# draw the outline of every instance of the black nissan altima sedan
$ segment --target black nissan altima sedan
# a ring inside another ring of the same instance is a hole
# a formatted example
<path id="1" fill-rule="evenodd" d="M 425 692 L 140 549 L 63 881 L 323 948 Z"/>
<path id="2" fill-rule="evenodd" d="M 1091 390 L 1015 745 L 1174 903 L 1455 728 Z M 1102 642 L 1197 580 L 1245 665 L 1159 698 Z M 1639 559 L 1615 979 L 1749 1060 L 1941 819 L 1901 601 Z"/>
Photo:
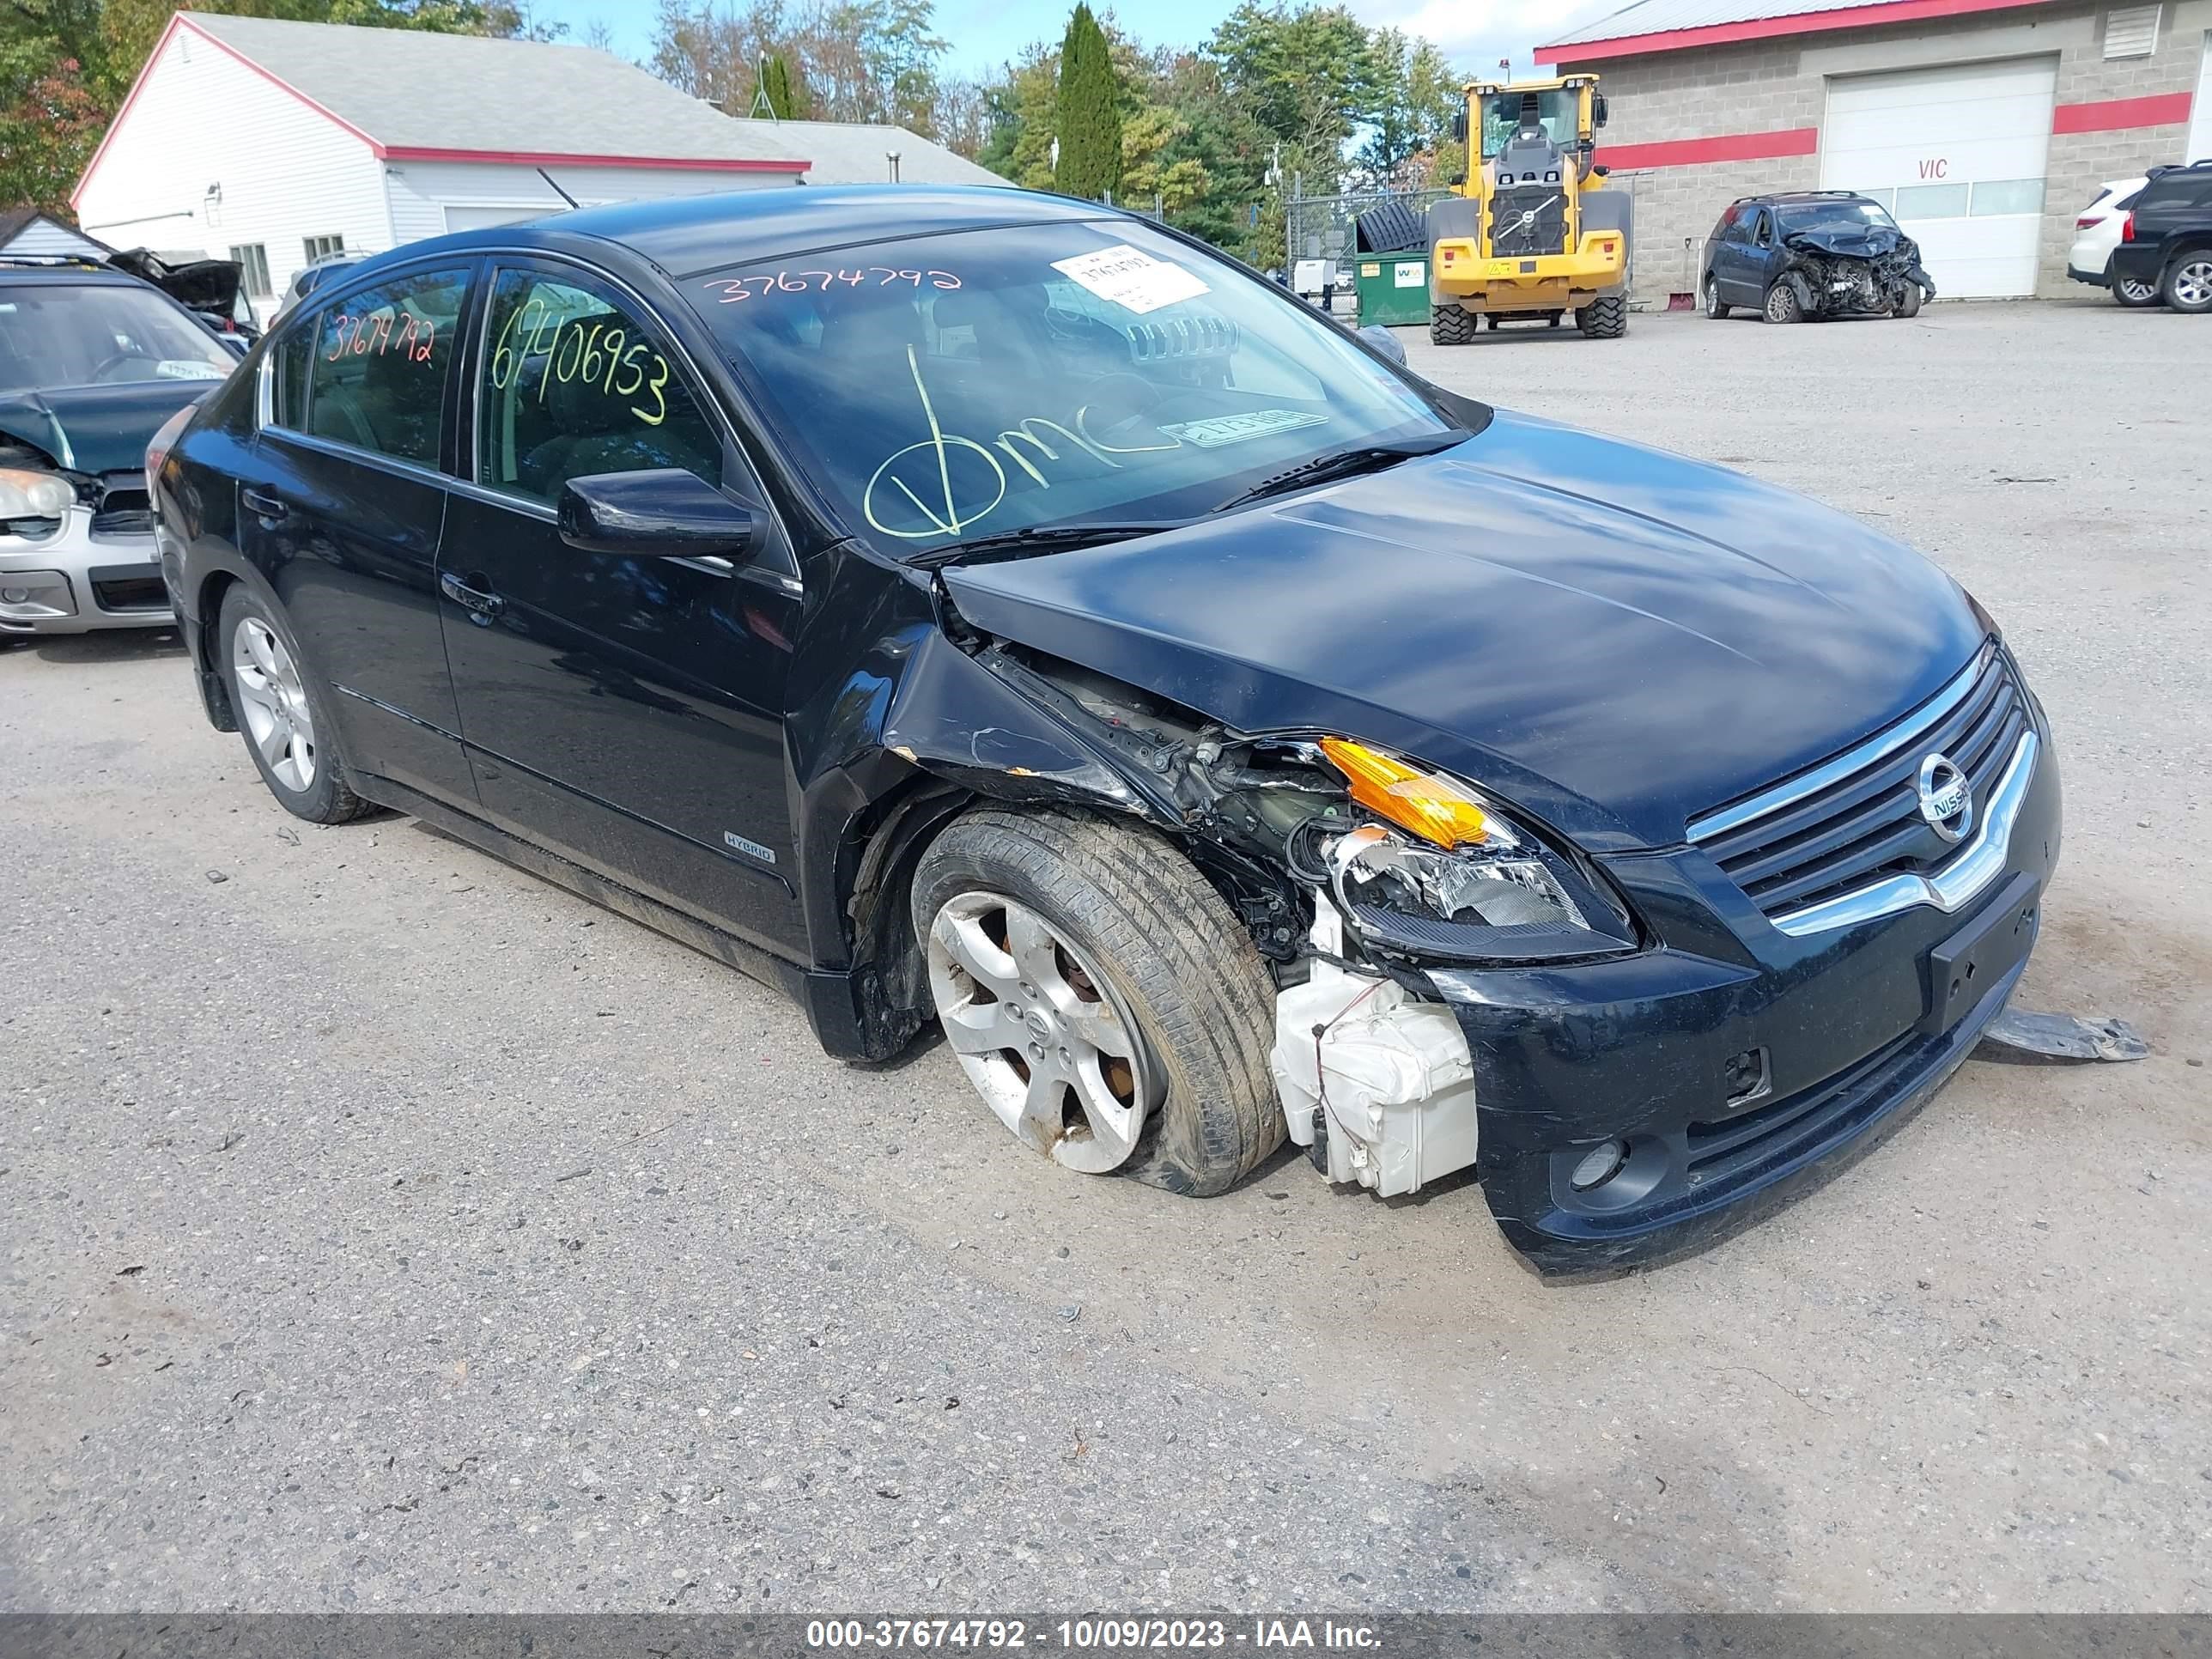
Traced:
<path id="1" fill-rule="evenodd" d="M 1073 1172 L 1122 1172 L 1185 1194 L 1230 1189 L 1291 1139 L 1330 1180 L 1395 1197 L 1471 1167 L 1510 1242 L 1546 1269 L 1671 1255 L 1756 1210 L 1928 1098 L 1966 1055 L 2024 969 L 2059 843 L 2060 791 L 2046 720 L 1988 614 L 1923 557 L 1842 514 L 1730 471 L 1460 398 L 1199 243 L 1091 204 L 1007 190 L 788 189 L 602 208 L 410 246 L 343 272 L 301 305 L 153 455 L 167 577 L 211 721 L 238 731 L 277 801 L 318 823 L 399 810 L 787 988 L 832 1054 L 880 1061 L 934 1025 L 1004 1127 Z"/>

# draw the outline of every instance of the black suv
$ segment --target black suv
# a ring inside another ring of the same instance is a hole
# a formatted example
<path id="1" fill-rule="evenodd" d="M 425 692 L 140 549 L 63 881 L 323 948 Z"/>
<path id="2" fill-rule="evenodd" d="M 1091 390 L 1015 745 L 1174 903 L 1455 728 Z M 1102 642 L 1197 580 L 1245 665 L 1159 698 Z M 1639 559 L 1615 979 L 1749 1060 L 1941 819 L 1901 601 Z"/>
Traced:
<path id="1" fill-rule="evenodd" d="M 2112 277 L 2154 284 L 2168 307 L 2190 313 L 2212 311 L 2212 158 L 2189 165 L 2154 170 L 2125 220 L 2121 240 L 2112 255 Z"/>

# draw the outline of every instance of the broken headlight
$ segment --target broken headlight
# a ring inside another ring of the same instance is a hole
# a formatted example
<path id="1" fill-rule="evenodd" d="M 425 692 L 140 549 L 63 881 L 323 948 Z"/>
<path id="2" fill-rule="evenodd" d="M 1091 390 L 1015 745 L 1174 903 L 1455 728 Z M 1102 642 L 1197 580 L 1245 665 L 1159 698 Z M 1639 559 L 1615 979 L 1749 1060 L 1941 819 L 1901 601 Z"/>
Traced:
<path id="1" fill-rule="evenodd" d="M 1629 913 L 1601 874 L 1570 850 L 1553 844 L 1468 786 L 1360 745 L 1331 738 L 1322 741 L 1321 752 L 1346 776 L 1352 800 L 1389 822 L 1369 822 L 1325 841 L 1319 850 L 1337 906 L 1364 945 L 1431 960 L 1471 963 L 1534 963 L 1612 954 L 1636 948 L 1637 933 Z"/>

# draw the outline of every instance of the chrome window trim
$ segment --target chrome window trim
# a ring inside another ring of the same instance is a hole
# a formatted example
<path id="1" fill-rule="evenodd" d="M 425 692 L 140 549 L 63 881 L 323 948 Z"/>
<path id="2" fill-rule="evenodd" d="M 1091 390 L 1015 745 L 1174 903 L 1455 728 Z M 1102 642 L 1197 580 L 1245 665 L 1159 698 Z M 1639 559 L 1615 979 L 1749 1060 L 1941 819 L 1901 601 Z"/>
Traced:
<path id="1" fill-rule="evenodd" d="M 281 425 L 271 425 L 266 431 L 289 442 L 326 454 L 444 489 L 450 489 L 457 481 L 438 469 Z"/>
<path id="2" fill-rule="evenodd" d="M 2033 781 L 2040 741 L 2033 728 L 2024 732 L 1989 799 L 1979 830 L 1964 848 L 1931 875 L 1898 874 L 1857 890 L 1786 914 L 1772 921 L 1773 927 L 1788 937 L 1801 938 L 1875 920 L 1924 904 L 1953 914 L 1972 902 L 2002 872 L 2008 862 L 2011 834 Z"/>
<path id="3" fill-rule="evenodd" d="M 1708 841 L 1820 792 L 1904 747 L 1954 711 L 1969 695 L 1995 653 L 1995 644 L 1985 642 L 1966 668 L 1917 712 L 1834 758 L 1737 804 L 1704 815 L 1690 823 L 1686 834 L 1692 844 Z"/>

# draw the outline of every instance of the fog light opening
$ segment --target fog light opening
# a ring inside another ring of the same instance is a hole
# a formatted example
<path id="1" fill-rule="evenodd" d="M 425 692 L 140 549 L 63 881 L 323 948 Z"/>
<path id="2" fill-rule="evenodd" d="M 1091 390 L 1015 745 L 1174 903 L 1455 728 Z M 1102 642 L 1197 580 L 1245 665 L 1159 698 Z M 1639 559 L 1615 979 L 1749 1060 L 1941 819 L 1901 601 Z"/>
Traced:
<path id="1" fill-rule="evenodd" d="M 1585 1154 L 1575 1167 L 1570 1176 L 1570 1185 L 1577 1193 L 1587 1193 L 1601 1187 L 1614 1178 L 1627 1164 L 1630 1150 L 1625 1141 L 1616 1139 L 1601 1143 Z"/>
<path id="2" fill-rule="evenodd" d="M 30 590 L 20 587 L 0 588 L 0 602 L 10 604 L 23 604 L 30 599 Z"/>

